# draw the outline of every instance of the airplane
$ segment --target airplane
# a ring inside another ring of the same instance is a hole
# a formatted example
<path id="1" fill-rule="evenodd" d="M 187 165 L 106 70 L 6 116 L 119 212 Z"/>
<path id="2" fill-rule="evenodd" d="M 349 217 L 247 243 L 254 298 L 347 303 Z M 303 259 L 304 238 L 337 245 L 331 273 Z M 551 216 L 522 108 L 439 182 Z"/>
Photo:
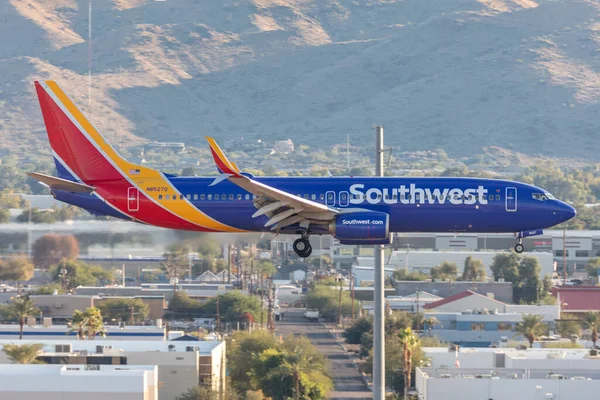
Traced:
<path id="1" fill-rule="evenodd" d="M 219 173 L 216 177 L 176 176 L 124 160 L 54 81 L 36 81 L 35 86 L 57 171 L 57 177 L 33 172 L 28 174 L 48 186 L 56 199 L 82 208 L 96 215 L 108 216 L 171 229 L 212 232 L 264 232 L 299 235 L 292 245 L 297 255 L 305 258 L 312 254 L 309 235 L 333 235 L 343 245 L 373 245 L 390 244 L 395 232 L 514 233 L 516 240 L 514 249 L 518 254 L 524 251 L 523 238 L 542 234 L 543 230 L 573 218 L 577 213 L 572 206 L 557 199 L 546 190 L 525 183 L 497 179 L 438 177 L 258 177 L 240 170 L 236 164 L 227 158 L 214 139 L 207 137 L 214 162 Z"/>

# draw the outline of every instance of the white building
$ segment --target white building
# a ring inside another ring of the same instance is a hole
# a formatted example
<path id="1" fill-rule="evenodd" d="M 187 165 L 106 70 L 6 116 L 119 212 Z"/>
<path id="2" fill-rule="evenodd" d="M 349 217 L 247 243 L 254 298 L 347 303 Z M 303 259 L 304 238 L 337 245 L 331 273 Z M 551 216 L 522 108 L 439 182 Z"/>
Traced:
<path id="1" fill-rule="evenodd" d="M 156 366 L 124 366 L 102 365 L 91 366 L 87 365 L 18 365 L 0 365 L 0 391 L 2 399 L 13 400 L 37 400 L 41 399 L 54 400 L 102 400 L 110 398 L 117 400 L 158 400 L 158 375 Z"/>
<path id="2" fill-rule="evenodd" d="M 426 348 L 425 352 L 431 366 L 426 368 L 417 368 L 415 385 L 420 399 L 433 400 L 468 400 L 485 399 L 504 400 L 527 399 L 552 399 L 559 400 L 582 399 L 586 400 L 597 399 L 600 388 L 600 356 L 590 356 L 588 349 L 529 349 L 524 351 L 509 349 L 462 349 L 458 352 L 437 348 Z"/>
<path id="3" fill-rule="evenodd" d="M 374 278 L 374 266 L 359 266 L 353 265 L 351 271 L 352 276 L 354 280 L 355 287 L 368 286 L 373 286 Z M 386 267 L 384 270 L 384 274 L 386 278 L 391 277 L 395 269 Z"/>
<path id="4" fill-rule="evenodd" d="M 474 259 L 482 261 L 485 266 L 488 277 L 492 277 L 493 274 L 490 268 L 492 264 L 494 256 L 505 252 L 489 251 L 393 251 L 390 256 L 385 261 L 385 266 L 392 269 L 405 268 L 418 271 L 429 274 L 431 269 L 446 261 L 456 263 L 460 274 L 462 270 L 466 258 L 470 256 Z M 552 252 L 529 252 L 522 255 L 536 257 L 540 264 L 541 268 L 540 277 L 552 276 L 554 269 L 554 261 Z M 373 266 L 374 261 L 374 257 L 358 257 L 357 262 L 359 266 Z"/>
<path id="5" fill-rule="evenodd" d="M 7 344 L 25 344 L 42 343 L 44 347 L 43 352 L 38 358 L 47 364 L 75 364 L 96 365 L 100 364 L 119 365 L 126 369 L 133 365 L 158 366 L 158 379 L 160 383 L 158 391 L 160 400 L 173 400 L 187 390 L 196 386 L 200 383 L 212 385 L 213 389 L 220 390 L 225 387 L 225 342 L 217 341 L 177 341 L 167 342 L 151 341 L 69 340 L 0 340 L 0 346 Z M 10 362 L 4 353 L 0 351 L 0 364 L 9 364 Z"/>
<path id="6" fill-rule="evenodd" d="M 165 328 L 161 326 L 125 326 L 123 327 L 106 325 L 105 328 L 107 339 L 111 340 L 130 341 L 128 340 L 138 341 L 142 340 L 147 341 L 162 341 L 166 340 Z M 33 323 L 28 325 L 24 325 L 23 339 L 48 340 L 59 340 L 71 336 L 75 339 L 76 333 L 65 325 L 37 325 Z M 0 325 L 0 337 L 3 339 L 19 339 L 19 325 Z M 32 322 L 36 319 L 32 319 Z"/>

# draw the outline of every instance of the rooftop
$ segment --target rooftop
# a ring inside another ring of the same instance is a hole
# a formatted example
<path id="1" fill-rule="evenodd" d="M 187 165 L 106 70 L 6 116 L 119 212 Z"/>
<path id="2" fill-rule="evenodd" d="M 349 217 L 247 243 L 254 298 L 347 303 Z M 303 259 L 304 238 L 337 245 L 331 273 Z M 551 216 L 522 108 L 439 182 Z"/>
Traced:
<path id="1" fill-rule="evenodd" d="M 203 341 L 193 342 L 171 341 L 149 341 L 129 340 L 125 341 L 119 340 L 42 340 L 29 340 L 31 339 L 19 340 L 4 339 L 0 341 L 0 346 L 7 344 L 28 344 L 43 343 L 45 352 L 54 352 L 56 345 L 72 344 L 73 351 L 86 351 L 89 353 L 95 353 L 98 346 L 112 347 L 113 350 L 121 350 L 124 352 L 167 352 L 171 351 L 182 352 L 186 352 L 186 348 L 190 346 L 198 347 L 199 353 L 208 353 L 221 344 L 221 341 Z"/>

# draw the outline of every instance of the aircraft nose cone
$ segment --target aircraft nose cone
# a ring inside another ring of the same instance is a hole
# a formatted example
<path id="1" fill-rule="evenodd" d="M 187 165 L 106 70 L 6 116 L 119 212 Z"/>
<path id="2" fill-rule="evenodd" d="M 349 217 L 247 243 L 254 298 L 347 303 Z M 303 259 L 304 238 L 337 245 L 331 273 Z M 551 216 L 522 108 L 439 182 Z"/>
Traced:
<path id="1" fill-rule="evenodd" d="M 561 222 L 567 221 L 571 219 L 576 216 L 577 212 L 575 208 L 570 205 L 566 203 L 561 201 L 559 204 L 558 209 L 556 214 L 559 216 Z"/>

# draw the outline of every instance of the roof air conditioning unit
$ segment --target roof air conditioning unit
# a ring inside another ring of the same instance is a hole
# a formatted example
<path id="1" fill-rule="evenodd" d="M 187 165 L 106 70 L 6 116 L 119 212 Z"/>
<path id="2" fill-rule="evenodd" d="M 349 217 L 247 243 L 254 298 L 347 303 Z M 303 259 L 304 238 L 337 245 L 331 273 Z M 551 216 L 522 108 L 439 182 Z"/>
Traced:
<path id="1" fill-rule="evenodd" d="M 55 346 L 55 352 L 58 353 L 72 353 L 72 345 L 70 344 L 58 344 L 56 345 Z"/>
<path id="2" fill-rule="evenodd" d="M 51 327 L 52 325 L 52 318 L 48 317 L 44 317 L 46 318 L 43 318 L 43 326 L 46 327 Z"/>
<path id="3" fill-rule="evenodd" d="M 190 352 L 199 351 L 199 347 L 197 346 L 186 346 L 186 352 Z"/>
<path id="4" fill-rule="evenodd" d="M 28 317 L 27 320 L 27 325 L 31 327 L 36 325 L 36 321 L 35 317 Z"/>

